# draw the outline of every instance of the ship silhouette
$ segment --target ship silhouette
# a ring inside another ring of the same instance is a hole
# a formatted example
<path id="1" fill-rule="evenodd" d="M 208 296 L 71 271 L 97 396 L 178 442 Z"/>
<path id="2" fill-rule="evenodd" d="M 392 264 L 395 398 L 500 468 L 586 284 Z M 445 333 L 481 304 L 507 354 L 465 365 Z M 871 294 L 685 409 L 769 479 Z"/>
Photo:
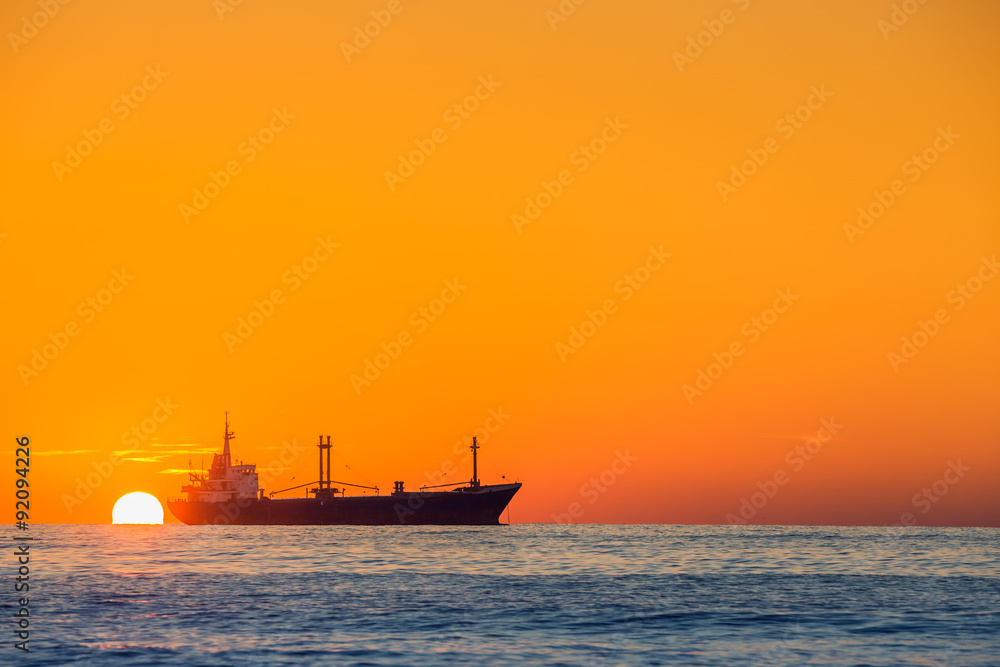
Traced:
<path id="1" fill-rule="evenodd" d="M 477 462 L 478 444 L 473 436 L 471 447 L 473 462 L 472 479 L 463 486 L 447 491 L 437 490 L 454 484 L 426 486 L 415 492 L 404 491 L 404 482 L 395 481 L 392 495 L 379 495 L 379 488 L 331 480 L 330 470 L 330 435 L 319 439 L 319 480 L 266 494 L 260 486 L 255 464 L 232 464 L 230 441 L 235 435 L 230 430 L 227 413 L 223 451 L 214 455 L 208 472 L 189 472 L 189 484 L 182 486 L 186 499 L 168 499 L 168 508 L 176 518 L 188 525 L 224 524 L 243 525 L 499 525 L 500 516 L 520 487 L 520 483 L 482 485 L 478 477 Z M 305 497 L 273 498 L 278 494 L 306 487 Z M 347 495 L 345 487 L 373 490 L 376 495 Z M 326 452 L 326 470 L 324 476 L 323 457 Z"/>

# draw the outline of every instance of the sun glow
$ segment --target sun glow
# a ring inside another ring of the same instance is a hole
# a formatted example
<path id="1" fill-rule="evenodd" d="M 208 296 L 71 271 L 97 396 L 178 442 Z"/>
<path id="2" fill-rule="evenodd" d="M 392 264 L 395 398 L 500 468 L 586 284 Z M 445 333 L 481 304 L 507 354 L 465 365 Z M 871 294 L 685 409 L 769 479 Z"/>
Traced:
<path id="1" fill-rule="evenodd" d="M 125 495 L 118 500 L 113 508 L 112 517 L 113 524 L 163 524 L 163 508 L 157 499 L 152 495 L 142 492 L 134 492 Z"/>

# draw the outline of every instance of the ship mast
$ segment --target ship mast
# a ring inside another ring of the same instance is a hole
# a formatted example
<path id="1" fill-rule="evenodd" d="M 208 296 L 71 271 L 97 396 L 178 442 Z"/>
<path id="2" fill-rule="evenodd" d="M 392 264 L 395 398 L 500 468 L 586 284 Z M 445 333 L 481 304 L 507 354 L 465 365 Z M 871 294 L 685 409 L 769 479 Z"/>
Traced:
<path id="1" fill-rule="evenodd" d="M 229 441 L 235 437 L 235 434 L 229 430 L 228 417 L 228 411 L 226 411 L 224 448 L 223 453 L 223 465 L 227 468 L 231 466 L 230 446 Z"/>
<path id="2" fill-rule="evenodd" d="M 331 441 L 330 443 L 331 436 L 326 436 L 326 444 L 323 443 L 323 436 L 319 435 L 319 490 L 322 491 L 325 489 L 329 490 L 331 487 L 331 472 L 330 461 Z M 326 480 L 324 483 L 323 462 L 323 455 L 324 449 L 326 452 Z"/>
<path id="3" fill-rule="evenodd" d="M 478 489 L 480 485 L 477 472 L 477 450 L 480 448 L 477 444 L 477 439 L 474 435 L 472 445 L 470 446 L 473 456 L 473 476 L 470 484 L 473 489 Z"/>

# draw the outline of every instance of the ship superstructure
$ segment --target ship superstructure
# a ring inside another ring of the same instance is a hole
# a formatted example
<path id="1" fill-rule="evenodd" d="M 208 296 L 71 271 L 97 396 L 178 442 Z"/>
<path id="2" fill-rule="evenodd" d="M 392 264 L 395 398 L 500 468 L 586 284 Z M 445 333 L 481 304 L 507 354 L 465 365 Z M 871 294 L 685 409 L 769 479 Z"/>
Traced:
<path id="1" fill-rule="evenodd" d="M 206 474 L 202 472 L 189 472 L 190 484 L 182 486 L 182 491 L 187 493 L 188 501 L 197 502 L 219 503 L 242 499 L 263 497 L 263 490 L 259 488 L 258 475 L 255 464 L 244 464 L 232 465 L 230 442 L 236 435 L 230 431 L 227 412 L 226 415 L 223 450 L 221 454 L 213 454 L 212 464 Z"/>

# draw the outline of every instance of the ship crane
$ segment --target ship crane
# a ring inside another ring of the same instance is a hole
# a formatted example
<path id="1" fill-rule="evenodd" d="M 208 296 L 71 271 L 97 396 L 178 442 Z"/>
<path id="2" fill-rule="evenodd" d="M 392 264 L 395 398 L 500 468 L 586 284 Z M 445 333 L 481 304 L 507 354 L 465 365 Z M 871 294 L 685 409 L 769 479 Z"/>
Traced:
<path id="1" fill-rule="evenodd" d="M 344 482 L 331 479 L 331 464 L 330 460 L 331 436 L 326 436 L 326 442 L 323 441 L 324 436 L 320 435 L 318 447 L 319 451 L 319 480 L 272 492 L 268 496 L 272 497 L 277 494 L 317 484 L 319 485 L 310 491 L 317 497 L 326 497 L 336 495 L 338 490 L 343 497 L 343 490 L 331 487 L 333 483 L 345 486 L 373 490 L 378 494 L 379 490 L 378 486 L 367 486 Z M 323 457 L 324 450 L 326 454 L 326 473 L 324 480 Z"/>

